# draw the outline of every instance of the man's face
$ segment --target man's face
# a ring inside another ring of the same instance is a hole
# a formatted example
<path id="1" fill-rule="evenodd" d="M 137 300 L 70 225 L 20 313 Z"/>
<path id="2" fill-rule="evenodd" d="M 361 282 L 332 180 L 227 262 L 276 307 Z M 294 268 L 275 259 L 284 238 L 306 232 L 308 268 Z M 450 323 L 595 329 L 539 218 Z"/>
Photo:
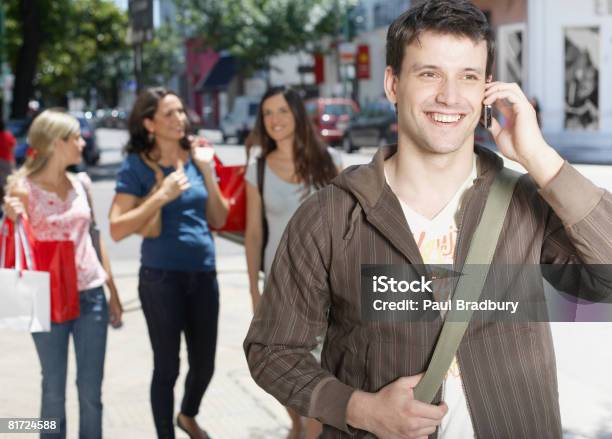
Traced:
<path id="1" fill-rule="evenodd" d="M 472 148 L 474 132 L 480 116 L 484 94 L 487 47 L 485 41 L 475 43 L 467 37 L 460 37 L 426 31 L 406 49 L 399 77 L 393 74 L 391 67 L 387 67 L 385 74 L 385 89 L 388 99 L 393 103 L 397 103 L 399 136 L 419 148 L 433 153 L 444 154 L 456 151 L 463 147 Z"/>

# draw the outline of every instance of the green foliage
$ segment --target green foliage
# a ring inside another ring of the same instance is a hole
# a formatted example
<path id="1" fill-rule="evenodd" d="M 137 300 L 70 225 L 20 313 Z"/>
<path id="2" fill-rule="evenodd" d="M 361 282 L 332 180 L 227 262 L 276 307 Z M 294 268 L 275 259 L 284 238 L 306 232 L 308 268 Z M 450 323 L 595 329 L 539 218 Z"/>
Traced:
<path id="1" fill-rule="evenodd" d="M 128 19 L 127 12 L 120 11 L 112 0 L 36 0 L 41 12 L 41 27 L 44 37 L 40 52 L 33 86 L 39 91 L 48 104 L 61 104 L 69 91 L 75 96 L 88 98 L 91 90 L 95 88 L 102 101 L 111 104 L 116 100 L 117 90 L 123 80 L 130 76 L 132 67 L 129 49 L 125 42 Z M 23 26 L 19 9 L 20 0 L 7 0 L 7 49 L 11 65 L 14 71 L 22 40 Z"/>
<path id="2" fill-rule="evenodd" d="M 270 57 L 283 53 L 300 50 L 316 51 L 321 49 L 320 45 L 322 37 L 329 35 L 338 35 L 342 17 L 352 0 L 176 0 L 181 12 L 180 20 L 188 30 L 202 38 L 206 44 L 216 50 L 227 49 L 241 61 L 242 71 L 246 74 L 258 69 L 267 68 Z"/>
<path id="3" fill-rule="evenodd" d="M 64 17 L 64 12 L 72 8 L 72 0 L 37 0 L 36 4 L 39 9 L 42 20 L 40 27 L 46 38 L 45 44 L 53 44 L 57 41 L 66 37 Z M 23 29 L 21 5 L 21 0 L 2 0 L 5 10 L 5 40 L 8 59 L 14 69 L 18 53 L 23 41 L 22 36 Z"/>
<path id="4" fill-rule="evenodd" d="M 125 40 L 127 25 L 127 14 L 120 12 L 112 1 L 102 0 L 72 0 L 70 9 L 63 11 L 64 20 L 63 35 L 51 44 L 47 44 L 42 52 L 37 76 L 35 81 L 47 95 L 59 97 L 71 91 L 76 96 L 87 97 L 91 89 L 96 88 L 104 101 L 113 99 L 113 95 L 120 82 L 130 75 L 131 68 L 130 55 Z"/>
<path id="5" fill-rule="evenodd" d="M 142 83 L 146 85 L 152 85 L 167 84 L 175 74 L 179 73 L 184 63 L 184 48 L 183 37 L 171 25 L 164 24 L 155 30 L 155 34 L 153 40 L 143 45 L 143 68 Z"/>

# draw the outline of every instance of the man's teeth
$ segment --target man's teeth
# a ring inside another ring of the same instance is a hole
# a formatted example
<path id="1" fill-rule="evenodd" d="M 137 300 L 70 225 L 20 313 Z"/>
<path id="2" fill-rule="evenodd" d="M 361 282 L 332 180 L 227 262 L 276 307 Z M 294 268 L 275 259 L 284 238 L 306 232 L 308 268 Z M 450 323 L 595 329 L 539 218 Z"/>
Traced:
<path id="1" fill-rule="evenodd" d="M 434 121 L 439 122 L 448 123 L 452 123 L 456 122 L 461 118 L 460 114 L 451 115 L 447 114 L 436 113 L 432 113 L 431 116 Z"/>

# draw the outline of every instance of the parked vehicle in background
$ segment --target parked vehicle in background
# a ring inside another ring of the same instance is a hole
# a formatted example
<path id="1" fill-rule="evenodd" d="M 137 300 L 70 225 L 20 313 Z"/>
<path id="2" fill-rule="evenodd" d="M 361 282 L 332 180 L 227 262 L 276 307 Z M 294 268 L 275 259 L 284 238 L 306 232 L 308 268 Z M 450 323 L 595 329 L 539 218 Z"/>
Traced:
<path id="1" fill-rule="evenodd" d="M 244 143 L 244 141 L 254 126 L 260 99 L 260 97 L 248 96 L 240 96 L 236 97 L 231 111 L 224 116 L 220 123 L 220 128 L 223 134 L 224 142 L 231 138 L 236 138 L 239 143 Z"/>
<path id="2" fill-rule="evenodd" d="M 379 147 L 388 144 L 397 143 L 397 118 L 395 108 L 389 101 L 381 99 L 370 103 L 365 106 L 360 113 L 351 118 L 342 141 L 342 146 L 345 152 L 350 153 L 362 147 L 373 146 Z"/>
<path id="3" fill-rule="evenodd" d="M 14 156 L 16 165 L 19 166 L 25 161 L 28 148 L 27 133 L 31 124 L 32 120 L 31 118 L 25 118 L 23 119 L 14 119 L 10 120 L 6 123 L 6 127 L 14 136 L 17 142 L 14 151 Z"/>
<path id="4" fill-rule="evenodd" d="M 185 109 L 189 122 L 189 130 L 193 133 L 197 133 L 199 129 L 204 129 L 204 122 L 202 117 L 194 110 L 192 108 L 186 107 Z"/>
<path id="5" fill-rule="evenodd" d="M 352 99 L 342 98 L 323 98 L 319 97 L 306 101 L 306 110 L 317 130 L 324 142 L 330 145 L 337 145 L 341 144 L 344 137 L 345 130 L 350 119 L 359 112 L 359 107 Z"/>
<path id="6" fill-rule="evenodd" d="M 92 166 L 96 165 L 99 161 L 100 157 L 100 151 L 97 144 L 95 132 L 95 126 L 91 120 L 87 118 L 85 113 L 72 112 L 71 114 L 79 121 L 81 134 L 86 143 L 82 153 L 83 159 L 87 165 Z"/>
<path id="7" fill-rule="evenodd" d="M 77 112 L 73 112 L 72 115 L 78 119 L 80 126 L 82 136 L 86 143 L 82 153 L 83 160 L 88 165 L 92 166 L 98 164 L 100 157 L 100 151 L 97 145 L 94 126 L 86 116 L 85 113 Z M 17 142 L 14 152 L 16 165 L 20 166 L 25 162 L 28 152 L 29 147 L 27 139 L 27 134 L 33 119 L 31 118 L 24 118 L 7 121 L 6 128 L 11 131 Z"/>
<path id="8" fill-rule="evenodd" d="M 128 115 L 126 111 L 120 108 L 116 108 L 112 109 L 109 108 L 105 109 L 99 109 L 95 111 L 96 125 L 99 128 L 127 129 L 127 123 Z"/>

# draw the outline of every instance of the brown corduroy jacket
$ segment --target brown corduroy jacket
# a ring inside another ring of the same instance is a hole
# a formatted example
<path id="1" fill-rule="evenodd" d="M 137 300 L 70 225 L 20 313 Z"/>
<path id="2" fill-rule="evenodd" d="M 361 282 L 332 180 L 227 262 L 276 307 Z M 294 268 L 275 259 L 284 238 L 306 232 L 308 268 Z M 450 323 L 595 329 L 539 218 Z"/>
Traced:
<path id="1" fill-rule="evenodd" d="M 353 429 L 346 425 L 346 406 L 354 389 L 375 392 L 399 377 L 416 375 L 426 369 L 442 325 L 441 319 L 428 322 L 387 323 L 361 321 L 360 264 L 422 264 L 421 257 L 398 200 L 385 181 L 383 162 L 397 150 L 395 146 L 380 148 L 370 164 L 348 168 L 328 186 L 306 200 L 287 226 L 244 345 L 251 373 L 258 384 L 284 404 L 325 423 L 323 438 L 363 437 L 367 433 Z M 553 341 L 548 323 L 477 322 L 472 320 L 457 353 L 466 396 L 476 438 L 562 438 Z M 566 162 L 560 171 L 546 187 L 539 190 L 528 175 L 521 177 L 513 195 L 494 257 L 495 264 L 612 264 L 612 198 L 610 193 L 596 187 Z M 461 269 L 493 179 L 504 163 L 494 153 L 478 147 L 478 177 L 465 196 L 458 217 L 459 228 L 454 266 Z M 609 293 L 612 279 L 591 276 L 587 270 L 588 283 L 598 291 Z M 310 352 L 321 335 L 325 339 L 320 366 Z"/>

